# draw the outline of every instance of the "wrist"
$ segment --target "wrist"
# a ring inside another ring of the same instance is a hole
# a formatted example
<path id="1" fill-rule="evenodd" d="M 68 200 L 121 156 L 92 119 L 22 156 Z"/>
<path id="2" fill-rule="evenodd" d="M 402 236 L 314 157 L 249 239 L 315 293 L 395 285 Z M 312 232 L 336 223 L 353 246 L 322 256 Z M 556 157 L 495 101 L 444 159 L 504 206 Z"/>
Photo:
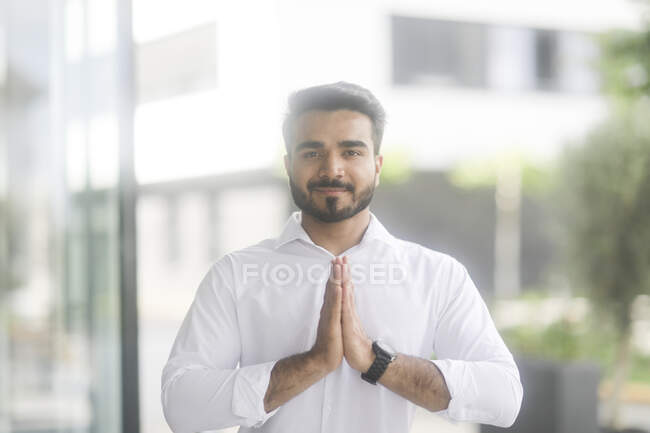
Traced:
<path id="1" fill-rule="evenodd" d="M 328 359 L 327 354 L 313 347 L 311 350 L 305 353 L 308 364 L 311 368 L 311 370 L 315 371 L 318 375 L 324 376 L 335 370 L 337 366 L 330 365 L 332 364 Z"/>
<path id="2" fill-rule="evenodd" d="M 396 351 L 384 341 L 380 340 L 377 340 L 372 343 L 372 350 L 375 355 L 374 360 L 368 370 L 362 373 L 361 378 L 376 386 L 377 383 L 391 363 L 396 359 L 397 355 Z"/>
<path id="3" fill-rule="evenodd" d="M 362 346 L 363 348 L 361 352 L 361 357 L 356 368 L 356 370 L 362 373 L 366 373 L 375 360 L 376 356 L 372 348 L 372 341 L 368 339 L 363 342 Z"/>

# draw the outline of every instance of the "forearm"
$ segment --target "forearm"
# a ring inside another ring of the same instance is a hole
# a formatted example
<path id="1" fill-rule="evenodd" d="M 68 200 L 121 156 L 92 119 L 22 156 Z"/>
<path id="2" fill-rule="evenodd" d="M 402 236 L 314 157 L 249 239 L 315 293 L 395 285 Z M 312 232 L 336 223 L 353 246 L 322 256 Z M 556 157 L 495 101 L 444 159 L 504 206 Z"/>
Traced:
<path id="1" fill-rule="evenodd" d="M 177 433 L 181 433 L 219 429 L 237 425 L 252 426 L 264 420 L 266 414 L 263 409 L 262 400 L 268 380 L 264 381 L 263 376 L 269 377 L 273 363 L 269 362 L 235 369 L 193 368 L 183 371 L 173 377 L 179 369 L 174 366 L 170 367 L 162 391 L 162 402 L 164 414 L 172 430 Z M 254 396 L 259 394 L 259 400 Z"/>
<path id="2" fill-rule="evenodd" d="M 520 409 L 523 395 L 523 390 L 519 377 L 518 369 L 511 357 L 506 355 L 483 360 L 438 359 L 434 361 L 444 376 L 452 397 L 446 415 L 456 421 L 471 422 L 494 425 L 501 427 L 510 427 L 514 422 Z"/>
<path id="3" fill-rule="evenodd" d="M 271 372 L 269 385 L 264 398 L 264 408 L 267 413 L 270 412 L 304 391 L 312 385 L 324 377 L 328 371 L 318 359 L 314 356 L 312 352 L 305 352 L 282 359 L 276 363 Z"/>
<path id="4" fill-rule="evenodd" d="M 181 433 L 218 429 L 239 425 L 250 427 L 262 425 L 270 415 L 272 411 L 303 391 L 326 375 L 329 371 L 321 360 L 310 352 L 290 356 L 275 362 L 269 362 L 232 369 L 198 368 L 185 369 L 181 363 L 169 362 L 163 377 L 162 401 L 165 418 L 174 432 Z"/>
<path id="5" fill-rule="evenodd" d="M 433 363 L 424 359 L 399 353 L 395 360 L 391 362 L 379 381 L 379 383 L 412 402 L 431 411 L 438 411 L 448 408 L 451 397 L 443 375 Z"/>

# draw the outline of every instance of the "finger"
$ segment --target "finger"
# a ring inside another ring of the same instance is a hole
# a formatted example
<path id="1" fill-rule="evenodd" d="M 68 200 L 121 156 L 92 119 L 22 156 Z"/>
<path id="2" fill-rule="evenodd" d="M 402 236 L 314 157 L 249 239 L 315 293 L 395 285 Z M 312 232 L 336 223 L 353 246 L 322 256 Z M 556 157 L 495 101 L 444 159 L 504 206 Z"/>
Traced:
<path id="1" fill-rule="evenodd" d="M 341 285 L 344 289 L 343 296 L 345 300 L 349 304 L 351 308 L 354 308 L 354 286 L 350 279 L 348 274 L 348 279 L 346 280 L 345 272 L 343 272 L 342 282 Z"/>
<path id="2" fill-rule="evenodd" d="M 347 282 L 346 283 L 345 280 L 341 283 L 341 292 L 343 300 L 343 309 L 345 310 L 350 308 L 354 306 L 353 302 L 355 301 L 350 297 L 351 291 L 351 283 Z"/>
<path id="3" fill-rule="evenodd" d="M 345 317 L 347 307 L 346 302 L 346 297 L 345 290 L 344 286 L 341 286 L 341 324 L 343 324 L 344 320 L 344 315 Z"/>
<path id="4" fill-rule="evenodd" d="M 332 266 L 332 270 L 330 278 L 330 281 L 335 285 L 340 285 L 342 277 L 342 273 L 341 266 L 338 262 Z"/>
<path id="5" fill-rule="evenodd" d="M 342 289 L 340 285 L 336 285 L 332 287 L 333 291 L 334 291 L 333 296 L 334 303 L 332 307 L 332 312 L 333 316 L 337 318 L 340 317 L 342 309 Z"/>
<path id="6" fill-rule="evenodd" d="M 324 301 L 327 301 L 328 299 L 335 300 L 337 296 L 335 289 L 340 286 L 341 274 L 340 265 L 333 262 L 331 269 L 329 277 L 326 283 L 325 291 L 324 296 Z M 342 296 L 339 292 L 338 297 Z"/>
<path id="7" fill-rule="evenodd" d="M 349 338 L 355 334 L 355 329 L 358 328 L 354 314 L 349 301 L 344 300 L 343 303 L 341 313 L 341 319 L 342 333 Z"/>
<path id="8" fill-rule="evenodd" d="M 336 273 L 337 271 L 337 266 L 339 270 L 341 265 L 340 265 L 334 261 L 332 261 L 332 266 L 330 269 L 330 275 L 328 279 L 327 280 L 328 282 L 332 282 L 341 281 L 341 275 L 339 271 L 338 278 Z"/>
<path id="9" fill-rule="evenodd" d="M 346 300 L 345 289 L 346 288 L 341 287 L 342 291 L 341 314 L 341 322 L 343 334 L 347 332 L 347 325 L 349 324 L 350 320 L 349 314 L 348 311 L 348 302 L 350 302 Z"/>
<path id="10" fill-rule="evenodd" d="M 349 284 L 350 280 L 350 275 L 349 264 L 347 263 L 347 259 L 345 256 L 342 261 L 342 283 L 345 284 Z"/>
<path id="11" fill-rule="evenodd" d="M 354 286 L 351 281 L 343 279 L 342 287 L 343 291 L 343 298 L 344 308 L 348 312 L 350 320 L 358 320 L 358 317 L 356 309 L 356 302 L 354 290 Z"/>
<path id="12" fill-rule="evenodd" d="M 327 304 L 326 308 L 330 311 L 327 314 L 329 318 L 336 320 L 340 320 L 339 318 L 341 313 L 342 295 L 342 289 L 340 285 L 340 280 L 341 270 L 339 264 L 335 264 L 333 267 L 333 271 L 330 279 L 332 283 L 327 282 L 326 295 L 324 305 Z"/>
<path id="13" fill-rule="evenodd" d="M 354 294 L 351 294 L 349 304 L 352 317 L 355 322 L 360 324 L 361 322 L 360 318 L 359 317 L 358 312 L 356 308 L 356 302 Z"/>
<path id="14" fill-rule="evenodd" d="M 345 308 L 345 303 L 348 302 L 347 299 L 347 289 L 345 284 L 341 284 L 342 304 L 343 302 Z"/>

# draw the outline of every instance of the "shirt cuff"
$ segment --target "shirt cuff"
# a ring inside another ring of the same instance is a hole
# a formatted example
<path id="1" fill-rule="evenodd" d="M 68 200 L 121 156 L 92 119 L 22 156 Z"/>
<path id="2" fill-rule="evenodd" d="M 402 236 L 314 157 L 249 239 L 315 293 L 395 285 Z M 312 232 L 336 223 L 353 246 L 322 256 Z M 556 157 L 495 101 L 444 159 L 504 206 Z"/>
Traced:
<path id="1" fill-rule="evenodd" d="M 450 372 L 451 368 L 449 360 L 430 360 L 440 371 L 445 381 L 448 390 L 450 395 L 450 400 L 449 404 L 447 408 L 440 411 L 434 412 L 447 420 L 455 424 L 457 422 L 455 418 L 450 414 L 450 410 L 456 412 L 457 401 L 455 385 L 452 380 Z"/>
<path id="2" fill-rule="evenodd" d="M 264 399 L 270 380 L 271 371 L 277 361 L 270 361 L 270 362 L 242 367 L 238 368 L 234 384 L 233 392 L 232 409 L 234 414 L 245 419 L 241 425 L 248 427 L 259 427 L 265 423 L 268 419 L 276 413 L 279 407 L 268 413 L 264 410 Z"/>
<path id="3" fill-rule="evenodd" d="M 441 372 L 445 380 L 451 399 L 447 409 L 438 413 L 450 421 L 460 421 L 481 422 L 486 421 L 492 418 L 492 414 L 476 405 L 479 395 L 477 384 L 468 362 L 463 360 L 440 359 L 436 360 L 431 360 L 438 368 Z"/>

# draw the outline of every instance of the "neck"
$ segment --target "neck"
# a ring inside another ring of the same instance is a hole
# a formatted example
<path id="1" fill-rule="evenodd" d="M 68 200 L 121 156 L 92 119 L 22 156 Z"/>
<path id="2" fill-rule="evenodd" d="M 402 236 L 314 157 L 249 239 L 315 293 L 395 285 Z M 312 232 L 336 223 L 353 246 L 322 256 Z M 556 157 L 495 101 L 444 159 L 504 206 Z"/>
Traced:
<path id="1" fill-rule="evenodd" d="M 360 242 L 370 222 L 370 213 L 367 207 L 354 216 L 335 223 L 325 223 L 302 211 L 302 226 L 315 244 L 324 248 L 335 256 L 339 255 L 343 252 Z"/>

